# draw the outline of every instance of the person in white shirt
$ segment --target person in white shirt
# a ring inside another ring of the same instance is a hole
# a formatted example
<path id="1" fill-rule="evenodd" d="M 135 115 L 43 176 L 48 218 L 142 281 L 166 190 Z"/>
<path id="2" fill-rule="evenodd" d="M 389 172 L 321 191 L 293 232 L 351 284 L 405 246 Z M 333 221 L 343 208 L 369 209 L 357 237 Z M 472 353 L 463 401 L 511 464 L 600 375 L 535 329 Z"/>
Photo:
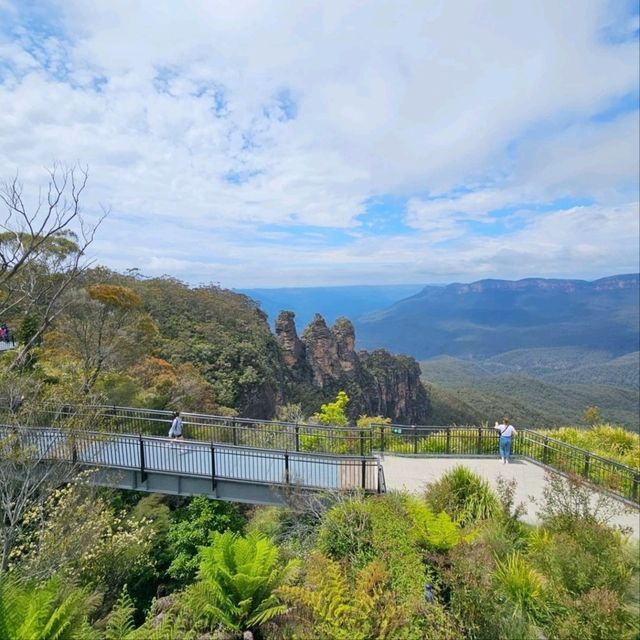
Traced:
<path id="1" fill-rule="evenodd" d="M 494 428 L 499 431 L 500 435 L 499 442 L 500 457 L 503 464 L 508 464 L 511 453 L 513 437 L 518 433 L 512 425 L 511 425 L 508 417 L 504 417 L 502 423 L 496 422 Z"/>
<path id="2" fill-rule="evenodd" d="M 183 424 L 181 416 L 179 411 L 176 411 L 173 416 L 171 427 L 168 434 L 168 438 L 182 438 Z"/>

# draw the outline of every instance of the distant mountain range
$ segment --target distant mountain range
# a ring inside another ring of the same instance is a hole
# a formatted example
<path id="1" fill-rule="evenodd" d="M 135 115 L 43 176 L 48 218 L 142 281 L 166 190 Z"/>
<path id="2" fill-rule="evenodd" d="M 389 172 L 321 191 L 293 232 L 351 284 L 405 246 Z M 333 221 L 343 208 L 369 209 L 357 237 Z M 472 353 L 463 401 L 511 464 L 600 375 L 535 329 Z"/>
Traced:
<path id="1" fill-rule="evenodd" d="M 333 324 L 338 317 L 346 317 L 353 320 L 368 312 L 386 307 L 396 302 L 421 291 L 424 285 L 374 285 L 296 288 L 271 288 L 240 289 L 236 291 L 245 294 L 259 303 L 261 309 L 267 313 L 272 325 L 281 310 L 294 311 L 297 326 L 304 327 L 319 313 L 329 324 Z"/>
<path id="2" fill-rule="evenodd" d="M 638 351 L 640 275 L 632 274 L 608 277 L 594 281 L 531 278 L 517 281 L 497 280 L 483 280 L 469 284 L 453 284 L 443 287 L 427 286 L 418 293 L 381 310 L 371 312 L 357 319 L 356 327 L 360 348 L 382 348 L 424 359 L 444 354 L 469 359 L 483 359 L 502 353 L 519 349 L 558 347 L 571 347 L 606 352 L 610 357 Z"/>
<path id="3" fill-rule="evenodd" d="M 584 409 L 592 404 L 600 407 L 603 419 L 638 430 L 640 423 L 640 344 L 640 275 L 626 273 L 593 281 L 532 278 L 517 281 L 489 280 L 444 286 L 377 286 L 247 290 L 243 292 L 257 300 L 273 320 L 281 308 L 295 311 L 299 326 L 304 326 L 318 310 L 331 322 L 341 315 L 354 320 L 358 349 L 382 348 L 418 358 L 431 398 L 430 424 L 477 423 L 506 413 L 523 426 L 548 426 L 579 423 Z"/>

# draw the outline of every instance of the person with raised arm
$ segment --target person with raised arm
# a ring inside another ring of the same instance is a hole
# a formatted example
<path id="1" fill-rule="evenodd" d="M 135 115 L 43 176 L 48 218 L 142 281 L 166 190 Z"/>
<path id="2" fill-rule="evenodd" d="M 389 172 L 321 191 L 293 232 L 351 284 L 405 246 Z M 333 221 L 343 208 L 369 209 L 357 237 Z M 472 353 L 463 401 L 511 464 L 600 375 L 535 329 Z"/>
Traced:
<path id="1" fill-rule="evenodd" d="M 496 421 L 494 428 L 499 431 L 500 435 L 499 442 L 500 457 L 503 464 L 508 464 L 511 454 L 513 438 L 517 433 L 517 431 L 511 423 L 508 417 L 504 417 L 501 424 Z"/>

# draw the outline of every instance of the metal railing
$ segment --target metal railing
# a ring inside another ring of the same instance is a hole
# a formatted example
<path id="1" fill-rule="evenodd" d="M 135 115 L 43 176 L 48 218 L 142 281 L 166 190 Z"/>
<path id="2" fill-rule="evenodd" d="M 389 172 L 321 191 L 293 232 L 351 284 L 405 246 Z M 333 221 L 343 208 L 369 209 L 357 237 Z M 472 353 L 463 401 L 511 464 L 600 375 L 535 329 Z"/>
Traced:
<path id="1" fill-rule="evenodd" d="M 0 439 L 13 438 L 11 446 L 18 446 L 33 458 L 42 461 L 66 461 L 77 465 L 139 471 L 143 482 L 149 472 L 195 477 L 211 478 L 213 490 L 218 480 L 231 480 L 272 486 L 294 486 L 304 489 L 362 490 L 368 493 L 381 493 L 385 488 L 380 483 L 380 462 L 373 457 L 334 456 L 323 454 L 309 454 L 269 449 L 258 449 L 187 440 L 171 440 L 163 437 L 51 428 L 18 428 L 0 423 Z"/>
<path id="2" fill-rule="evenodd" d="M 538 433 L 530 430 L 520 430 L 514 444 L 514 453 L 543 464 L 563 472 L 581 476 L 588 482 L 604 488 L 637 504 L 640 503 L 640 470 L 597 455 L 588 451 Z"/>
<path id="3" fill-rule="evenodd" d="M 371 456 L 375 452 L 424 456 L 497 456 L 499 435 L 494 428 L 471 426 L 423 426 L 388 424 L 374 424 L 361 428 L 312 425 L 190 413 L 182 413 L 184 436 L 190 440 L 218 444 L 300 453 L 328 454 L 334 456 Z M 579 474 L 588 481 L 636 503 L 640 503 L 640 470 L 603 458 L 592 453 L 527 429 L 519 429 L 513 444 L 513 455 L 527 458 L 564 472 Z M 112 433 L 163 436 L 167 434 L 171 423 L 171 412 L 167 411 L 108 406 L 54 408 L 41 406 L 30 415 L 31 422 L 43 426 L 64 426 L 90 423 L 96 431 L 108 431 Z"/>

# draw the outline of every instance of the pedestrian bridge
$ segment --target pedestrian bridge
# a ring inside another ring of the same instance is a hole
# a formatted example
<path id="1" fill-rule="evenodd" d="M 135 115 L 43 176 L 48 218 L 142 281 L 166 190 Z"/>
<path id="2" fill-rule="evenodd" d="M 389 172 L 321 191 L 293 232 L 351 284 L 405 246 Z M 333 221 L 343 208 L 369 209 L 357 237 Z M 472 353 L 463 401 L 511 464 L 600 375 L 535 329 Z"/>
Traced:
<path id="1" fill-rule="evenodd" d="M 0 427 L 0 437 L 11 438 L 36 460 L 44 463 L 63 462 L 96 469 L 91 480 L 100 485 L 133 490 L 186 496 L 203 495 L 216 499 L 257 504 L 283 504 L 285 493 L 295 490 L 346 491 L 361 490 L 367 493 L 380 493 L 385 491 L 382 468 L 377 458 L 370 456 L 340 456 L 261 449 L 190 440 L 173 440 L 163 437 L 55 428 L 17 428 L 4 425 Z"/>
<path id="2" fill-rule="evenodd" d="M 520 429 L 514 444 L 514 465 L 501 466 L 497 460 L 497 432 L 487 427 L 428 426 L 372 424 L 364 428 L 355 428 L 287 423 L 223 416 L 182 413 L 185 440 L 171 440 L 166 437 L 171 423 L 171 412 L 123 407 L 101 406 L 54 406 L 23 407 L 11 413 L 11 399 L 0 400 L 0 438 L 18 433 L 17 444 L 25 446 L 39 461 L 64 461 L 96 469 L 94 481 L 113 487 L 179 495 L 205 495 L 216 499 L 263 504 L 281 504 L 289 491 L 343 491 L 360 490 L 368 494 L 383 493 L 388 487 L 414 490 L 442 471 L 442 464 L 484 465 L 482 474 L 492 479 L 530 465 L 540 476 L 545 468 L 579 475 L 596 488 L 600 488 L 638 507 L 640 474 L 637 470 L 526 429 Z M 405 485 L 406 473 L 414 473 Z M 19 426 L 23 421 L 35 426 Z M 541 485 L 534 493 L 541 495 Z"/>

